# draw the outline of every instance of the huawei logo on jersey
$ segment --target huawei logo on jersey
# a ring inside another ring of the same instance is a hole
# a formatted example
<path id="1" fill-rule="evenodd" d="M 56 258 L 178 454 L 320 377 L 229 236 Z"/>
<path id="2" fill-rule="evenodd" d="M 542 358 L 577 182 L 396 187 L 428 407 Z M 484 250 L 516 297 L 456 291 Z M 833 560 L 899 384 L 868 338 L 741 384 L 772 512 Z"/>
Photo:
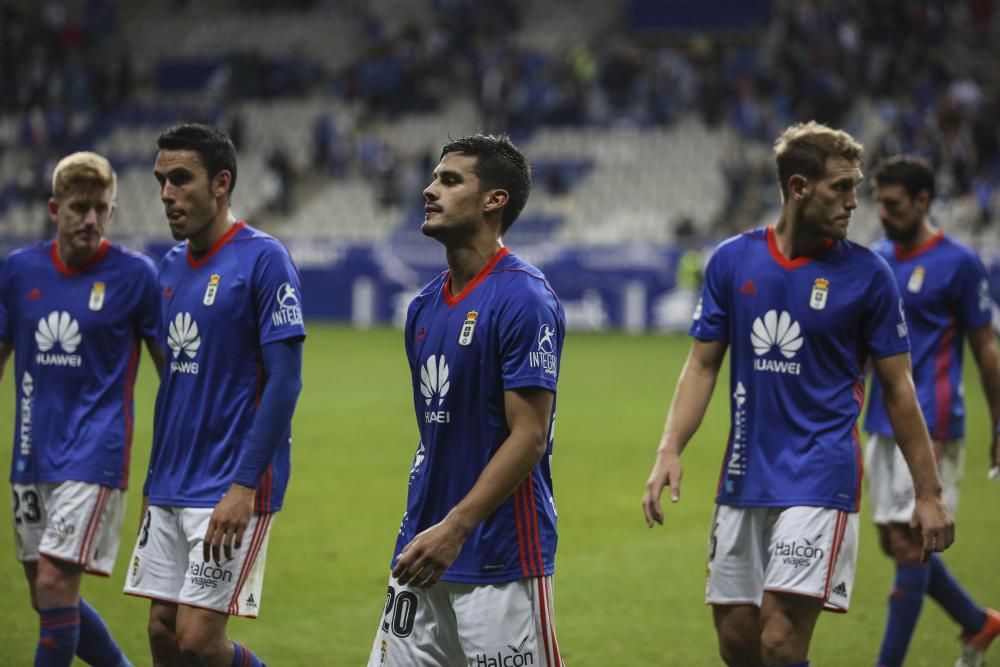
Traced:
<path id="1" fill-rule="evenodd" d="M 182 351 L 190 359 L 194 359 L 200 347 L 201 343 L 197 323 L 188 312 L 179 312 L 168 327 L 168 345 L 172 351 L 175 359 L 171 364 L 171 371 L 194 374 L 198 373 L 198 362 L 180 360 Z"/>
<path id="2" fill-rule="evenodd" d="M 67 311 L 54 311 L 39 321 L 35 335 L 35 339 L 39 352 L 36 356 L 36 360 L 39 365 L 65 366 L 80 367 L 83 358 L 75 353 L 82 340 L 79 324 Z M 54 351 L 57 345 L 65 354 L 59 354 Z"/>
<path id="3" fill-rule="evenodd" d="M 425 400 L 425 404 L 430 408 L 433 398 L 437 397 L 437 406 L 440 407 L 450 388 L 449 368 L 443 353 L 440 357 L 436 355 L 431 355 L 420 369 L 420 391 Z M 450 411 L 432 411 L 425 411 L 425 423 L 450 423 Z"/>
<path id="4" fill-rule="evenodd" d="M 65 311 L 54 311 L 40 321 L 35 336 L 36 342 L 41 352 L 48 352 L 58 343 L 65 352 L 71 354 L 75 352 L 82 339 L 78 322 Z"/>
<path id="5" fill-rule="evenodd" d="M 792 359 L 803 344 L 799 323 L 793 321 L 788 311 L 768 310 L 762 318 L 758 317 L 754 321 L 751 333 L 751 340 L 755 354 L 759 357 L 766 354 L 776 347 L 785 359 Z M 800 364 L 796 362 L 754 358 L 754 370 L 796 375 L 800 374 Z"/>

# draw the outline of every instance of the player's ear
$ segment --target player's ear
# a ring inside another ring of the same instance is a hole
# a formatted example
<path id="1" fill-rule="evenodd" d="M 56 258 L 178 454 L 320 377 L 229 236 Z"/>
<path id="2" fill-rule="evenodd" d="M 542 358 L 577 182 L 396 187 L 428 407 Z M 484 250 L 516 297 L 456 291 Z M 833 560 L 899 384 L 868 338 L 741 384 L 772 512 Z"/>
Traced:
<path id="1" fill-rule="evenodd" d="M 212 193 L 214 197 L 226 197 L 229 191 L 229 187 L 232 181 L 232 175 L 230 171 L 223 169 L 214 177 L 212 185 Z"/>
<path id="2" fill-rule="evenodd" d="M 925 189 L 919 191 L 914 198 L 914 200 L 921 209 L 925 211 L 929 210 L 931 197 L 930 192 Z"/>
<path id="3" fill-rule="evenodd" d="M 810 185 L 809 179 L 799 174 L 793 174 L 789 179 L 789 185 L 788 189 L 792 200 L 800 200 L 808 194 Z"/>
<path id="4" fill-rule="evenodd" d="M 509 194 L 506 190 L 500 189 L 495 189 L 487 192 L 485 198 L 483 209 L 485 213 L 487 213 L 498 210 L 504 206 L 509 201 Z"/>
<path id="5" fill-rule="evenodd" d="M 54 222 L 58 223 L 58 216 L 59 202 L 54 198 L 50 198 L 48 201 L 48 211 L 50 219 Z"/>

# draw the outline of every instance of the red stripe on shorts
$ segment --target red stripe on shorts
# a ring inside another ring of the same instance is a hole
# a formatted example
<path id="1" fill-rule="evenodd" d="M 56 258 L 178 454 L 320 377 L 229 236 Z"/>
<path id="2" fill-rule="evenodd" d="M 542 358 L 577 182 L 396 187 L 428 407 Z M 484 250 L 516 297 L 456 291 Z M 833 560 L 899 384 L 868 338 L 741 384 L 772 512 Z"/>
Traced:
<path id="1" fill-rule="evenodd" d="M 833 540 L 831 557 L 824 589 L 823 598 L 827 599 L 829 598 L 833 575 L 846 530 L 848 514 L 838 510 L 837 520 Z"/>
<path id="2" fill-rule="evenodd" d="M 239 612 L 239 597 L 253 566 L 265 537 L 272 515 L 271 513 L 259 514 L 251 537 L 247 555 L 237 580 L 237 584 L 229 606 L 229 613 L 236 616 Z"/>
<path id="3" fill-rule="evenodd" d="M 549 645 L 549 641 L 548 620 L 547 616 L 548 612 L 544 583 L 542 577 L 537 577 L 536 584 L 538 589 L 540 617 L 542 628 L 542 642 L 544 650 L 546 663 L 547 667 L 552 667 L 552 652 Z"/>
<path id="4" fill-rule="evenodd" d="M 103 513 L 110 495 L 110 488 L 101 486 L 97 500 L 92 511 L 86 527 L 77 562 L 84 565 L 89 562 L 92 548 Z"/>
<path id="5" fill-rule="evenodd" d="M 545 575 L 544 558 L 542 551 L 542 546 L 540 537 L 538 517 L 538 511 L 535 500 L 533 478 L 530 474 L 526 480 L 527 484 L 526 491 L 530 500 L 530 519 L 532 527 L 532 536 L 534 539 L 534 544 L 537 563 L 537 569 L 536 576 L 541 577 Z"/>

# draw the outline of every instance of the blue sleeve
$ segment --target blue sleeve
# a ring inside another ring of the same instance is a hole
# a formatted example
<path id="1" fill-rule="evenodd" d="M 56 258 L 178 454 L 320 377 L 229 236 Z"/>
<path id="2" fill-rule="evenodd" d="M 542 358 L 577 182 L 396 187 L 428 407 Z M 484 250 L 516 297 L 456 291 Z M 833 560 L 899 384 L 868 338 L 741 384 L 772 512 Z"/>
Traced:
<path id="1" fill-rule="evenodd" d="M 969 252 L 962 260 L 958 268 L 955 282 L 951 286 L 953 290 L 953 301 L 956 312 L 956 320 L 965 331 L 971 331 L 989 324 L 992 318 L 992 298 L 990 293 L 988 277 L 985 268 L 977 256 Z"/>
<path id="2" fill-rule="evenodd" d="M 862 327 L 863 339 L 870 355 L 876 360 L 910 351 L 910 347 L 905 318 L 903 301 L 899 294 L 895 278 L 887 263 L 881 256 L 872 254 L 875 260 L 873 275 L 866 297 Z"/>
<path id="3" fill-rule="evenodd" d="M 293 338 L 262 345 L 265 383 L 255 418 L 242 451 L 242 458 L 232 481 L 245 486 L 255 487 L 277 451 L 283 437 L 287 437 L 298 396 L 302 388 L 301 375 L 303 342 L 301 338 Z"/>
<path id="4" fill-rule="evenodd" d="M 713 254 L 706 268 L 705 277 L 702 293 L 695 311 L 689 333 L 693 337 L 700 340 L 727 341 L 729 337 L 729 298 L 731 278 L 726 246 L 720 246 Z"/>
<path id="5" fill-rule="evenodd" d="M 526 278 L 528 288 L 518 290 L 501 311 L 499 322 L 499 339 L 503 384 L 505 390 L 529 387 L 539 387 L 555 392 L 565 331 L 565 318 L 560 304 L 546 283 L 539 278 Z"/>
<path id="6" fill-rule="evenodd" d="M 255 310 L 258 320 L 259 338 L 262 345 L 280 340 L 305 336 L 300 283 L 298 273 L 287 251 L 277 241 L 271 241 L 266 251 L 262 252 L 255 266 L 254 275 L 254 290 Z"/>

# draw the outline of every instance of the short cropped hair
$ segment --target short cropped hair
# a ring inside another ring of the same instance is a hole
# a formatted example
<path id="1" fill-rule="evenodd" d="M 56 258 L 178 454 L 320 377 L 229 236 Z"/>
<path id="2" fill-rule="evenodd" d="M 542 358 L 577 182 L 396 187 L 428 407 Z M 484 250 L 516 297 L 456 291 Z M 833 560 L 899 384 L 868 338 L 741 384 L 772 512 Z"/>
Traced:
<path id="1" fill-rule="evenodd" d="M 196 123 L 185 123 L 169 127 L 157 137 L 157 147 L 161 150 L 189 150 L 197 153 L 206 167 L 210 183 L 222 170 L 230 171 L 231 179 L 227 194 L 231 196 L 236 184 L 237 172 L 236 150 L 234 144 L 227 134 L 214 127 Z"/>
<path id="2" fill-rule="evenodd" d="M 841 157 L 857 165 L 861 164 L 863 157 L 863 146 L 846 132 L 834 129 L 814 121 L 789 126 L 775 142 L 774 147 L 779 182 L 783 198 L 788 199 L 788 183 L 791 176 L 799 174 L 811 179 L 821 179 L 826 173 L 826 162 L 829 157 Z"/>
<path id="3" fill-rule="evenodd" d="M 507 135 L 489 135 L 478 133 L 474 135 L 454 140 L 444 146 L 441 153 L 441 157 L 453 152 L 478 157 L 474 171 L 480 183 L 480 191 L 492 189 L 502 189 L 508 192 L 509 198 L 502 213 L 501 224 L 501 236 L 507 231 L 517 218 L 526 204 L 531 188 L 531 178 L 530 167 L 524 155 L 511 141 Z"/>
<path id="4" fill-rule="evenodd" d="M 929 199 L 933 199 L 935 192 L 935 176 L 933 168 L 929 161 L 921 157 L 903 154 L 890 157 L 883 160 L 874 168 L 872 181 L 876 186 L 897 185 L 903 186 L 911 199 L 916 197 L 920 191 L 928 191 Z"/>
<path id="5" fill-rule="evenodd" d="M 52 181 L 52 197 L 59 201 L 72 191 L 83 188 L 98 188 L 111 191 L 111 199 L 115 201 L 117 190 L 117 180 L 115 172 L 107 159 L 103 156 L 93 152 L 85 151 L 71 154 L 61 159 L 57 164 L 53 172 Z"/>

